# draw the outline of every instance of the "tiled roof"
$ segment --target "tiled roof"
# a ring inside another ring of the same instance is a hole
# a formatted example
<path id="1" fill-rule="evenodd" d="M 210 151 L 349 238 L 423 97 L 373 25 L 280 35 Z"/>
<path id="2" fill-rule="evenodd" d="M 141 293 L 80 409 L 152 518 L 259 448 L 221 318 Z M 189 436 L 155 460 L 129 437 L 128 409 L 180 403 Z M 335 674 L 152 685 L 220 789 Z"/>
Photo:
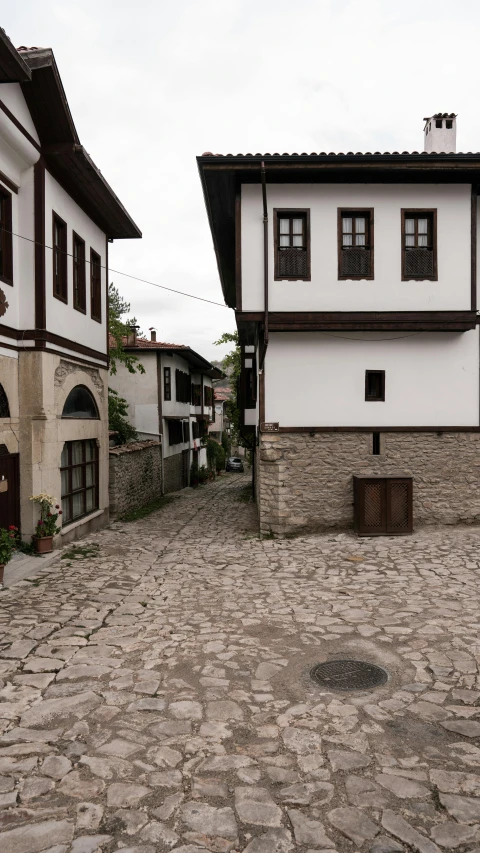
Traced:
<path id="1" fill-rule="evenodd" d="M 220 153 L 204 152 L 201 157 L 230 158 L 264 158 L 268 157 L 275 158 L 320 157 L 357 157 L 388 156 L 423 156 L 430 158 L 440 154 L 444 156 L 480 156 L 480 152 L 450 152 L 402 151 L 382 152 L 378 151 L 372 152 L 349 152 L 295 152 L 291 153 L 287 152 L 262 153 L 258 152 L 254 153 L 240 153 L 234 154 L 230 153 L 224 154 Z"/>
<path id="2" fill-rule="evenodd" d="M 145 338 L 137 338 L 135 344 L 129 343 L 127 338 L 125 335 L 122 339 L 122 346 L 135 347 L 146 349 L 189 349 L 188 346 L 179 344 L 156 341 L 152 341 Z M 115 339 L 110 334 L 109 339 L 109 344 L 110 348 L 115 347 Z"/>

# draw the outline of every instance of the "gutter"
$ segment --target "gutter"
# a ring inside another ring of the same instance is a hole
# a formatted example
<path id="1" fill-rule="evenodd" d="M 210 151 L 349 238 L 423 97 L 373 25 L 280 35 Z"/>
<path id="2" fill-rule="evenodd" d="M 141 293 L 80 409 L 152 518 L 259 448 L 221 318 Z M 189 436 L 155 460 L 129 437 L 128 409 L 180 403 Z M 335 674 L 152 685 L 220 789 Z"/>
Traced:
<path id="1" fill-rule="evenodd" d="M 269 335 L 268 322 L 268 215 L 266 185 L 266 173 L 264 160 L 261 161 L 261 176 L 262 188 L 263 210 L 264 242 L 264 346 L 259 366 L 259 370 L 263 370 L 266 353 L 268 346 Z"/>

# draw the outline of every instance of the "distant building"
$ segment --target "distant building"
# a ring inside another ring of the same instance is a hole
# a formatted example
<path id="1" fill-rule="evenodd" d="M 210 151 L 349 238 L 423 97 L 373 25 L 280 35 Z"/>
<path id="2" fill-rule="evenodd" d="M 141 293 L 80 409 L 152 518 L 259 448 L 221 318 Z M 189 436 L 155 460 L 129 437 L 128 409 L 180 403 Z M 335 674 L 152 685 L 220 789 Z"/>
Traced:
<path id="1" fill-rule="evenodd" d="M 107 328 L 108 242 L 142 235 L 79 141 L 52 50 L 33 47 L 16 49 L 0 29 L 0 482 L 0 527 L 16 524 L 25 536 L 33 533 L 39 510 L 28 498 L 43 491 L 59 499 L 63 510 L 63 542 L 108 523 L 108 347 Z"/>
<path id="2" fill-rule="evenodd" d="M 224 434 L 229 434 L 230 430 L 230 422 L 227 415 L 227 405 L 230 399 L 232 393 L 230 387 L 224 388 L 214 387 L 214 419 L 208 428 L 209 435 L 221 443 Z"/>
<path id="3" fill-rule="evenodd" d="M 189 486 L 190 466 L 195 462 L 200 466 L 207 464 L 206 448 L 202 444 L 202 438 L 208 434 L 208 427 L 213 418 L 213 389 L 212 380 L 223 376 L 222 372 L 187 346 L 156 341 L 156 332 L 151 332 L 151 340 L 138 337 L 133 329 L 132 334 L 125 340 L 124 349 L 135 354 L 145 369 L 145 373 L 130 374 L 122 364 L 117 364 L 117 373 L 110 377 L 109 383 L 128 403 L 130 421 L 142 439 L 160 439 L 162 443 L 164 480 L 164 491 L 168 493 Z"/>

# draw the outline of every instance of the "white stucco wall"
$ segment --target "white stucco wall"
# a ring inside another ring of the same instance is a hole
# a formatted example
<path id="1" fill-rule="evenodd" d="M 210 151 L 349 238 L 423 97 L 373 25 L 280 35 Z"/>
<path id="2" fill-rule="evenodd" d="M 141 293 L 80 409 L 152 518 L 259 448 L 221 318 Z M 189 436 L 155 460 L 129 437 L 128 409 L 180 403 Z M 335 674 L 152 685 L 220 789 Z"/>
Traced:
<path id="1" fill-rule="evenodd" d="M 106 352 L 106 273 L 105 269 L 106 251 L 106 236 L 82 210 L 47 171 L 45 177 L 45 203 L 46 245 L 52 247 L 52 210 L 67 223 L 67 251 L 70 255 L 67 259 L 68 305 L 53 296 L 52 249 L 46 249 L 45 273 L 46 277 L 46 305 L 47 327 L 50 332 L 66 337 L 100 352 Z M 102 306 L 102 322 L 99 323 L 91 318 L 90 281 L 90 264 L 86 263 L 86 315 L 73 308 L 73 286 L 72 231 L 76 232 L 85 242 L 86 260 L 90 261 L 90 247 L 101 256 Z"/>
<path id="2" fill-rule="evenodd" d="M 471 185 L 357 184 L 301 184 L 283 185 L 267 184 L 269 219 L 269 307 L 271 311 L 355 311 L 470 310 L 470 242 Z M 274 281 L 273 208 L 310 208 L 311 246 L 311 281 Z M 374 207 L 374 281 L 338 281 L 337 207 Z M 401 208 L 437 208 L 438 281 L 401 281 Z M 242 184 L 242 310 L 263 310 L 263 231 L 261 186 Z"/>
<path id="3" fill-rule="evenodd" d="M 129 421 L 139 433 L 151 433 L 151 438 L 159 434 L 157 372 L 157 355 L 155 351 L 140 351 L 136 353 L 146 372 L 132 374 L 122 365 L 117 362 L 117 373 L 109 376 L 109 386 L 118 392 L 128 403 Z"/>
<path id="4" fill-rule="evenodd" d="M 271 333 L 265 364 L 265 420 L 289 426 L 479 426 L 479 329 L 462 333 L 340 333 Z M 365 402 L 365 370 L 385 370 L 385 402 Z"/>
<path id="5" fill-rule="evenodd" d="M 162 369 L 161 373 L 162 393 L 162 410 L 163 416 L 169 417 L 188 418 L 190 414 L 190 403 L 182 403 L 176 401 L 176 382 L 175 371 L 178 369 L 185 373 L 190 374 L 190 367 L 187 361 L 174 353 L 172 356 L 162 353 L 161 360 Z M 170 367 L 171 371 L 171 400 L 167 402 L 164 398 L 164 374 L 163 367 Z"/>
<path id="6" fill-rule="evenodd" d="M 8 109 L 12 112 L 23 127 L 39 145 L 40 141 L 19 83 L 4 83 L 0 85 L 0 98 Z"/>

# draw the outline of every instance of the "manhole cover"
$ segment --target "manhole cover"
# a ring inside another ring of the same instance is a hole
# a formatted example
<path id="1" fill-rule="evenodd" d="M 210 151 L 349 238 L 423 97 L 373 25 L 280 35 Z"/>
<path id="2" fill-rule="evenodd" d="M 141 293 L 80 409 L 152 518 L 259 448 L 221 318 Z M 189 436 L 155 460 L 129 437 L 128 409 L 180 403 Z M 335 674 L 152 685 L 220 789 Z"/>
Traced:
<path id="1" fill-rule="evenodd" d="M 345 659 L 322 662 L 314 666 L 310 672 L 312 679 L 323 686 L 339 690 L 356 690 L 369 689 L 380 686 L 386 683 L 388 679 L 388 673 L 382 668 L 373 664 L 361 661 Z"/>

